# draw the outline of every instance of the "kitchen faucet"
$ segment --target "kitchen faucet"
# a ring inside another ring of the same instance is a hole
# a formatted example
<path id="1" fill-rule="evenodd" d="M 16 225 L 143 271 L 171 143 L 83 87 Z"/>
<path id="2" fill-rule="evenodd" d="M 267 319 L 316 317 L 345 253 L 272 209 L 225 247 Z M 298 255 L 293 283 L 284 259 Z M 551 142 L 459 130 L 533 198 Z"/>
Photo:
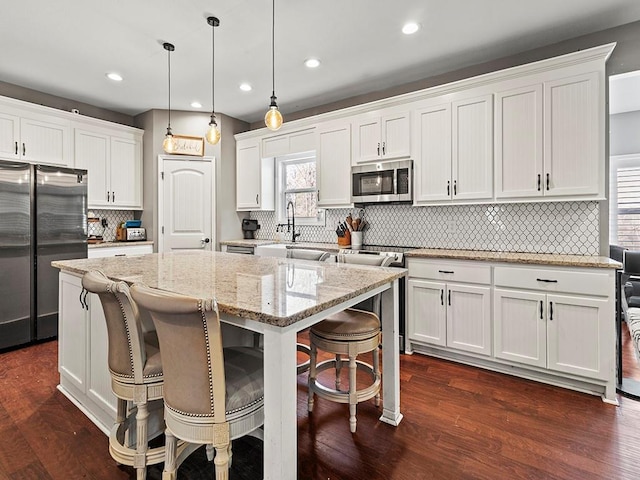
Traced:
<path id="1" fill-rule="evenodd" d="M 287 214 L 287 232 L 291 231 L 292 235 L 291 241 L 295 244 L 295 239 L 301 235 L 301 233 L 295 233 L 295 208 L 293 202 L 290 200 L 287 204 L 286 210 Z M 289 217 L 289 208 L 291 205 L 291 220 Z"/>

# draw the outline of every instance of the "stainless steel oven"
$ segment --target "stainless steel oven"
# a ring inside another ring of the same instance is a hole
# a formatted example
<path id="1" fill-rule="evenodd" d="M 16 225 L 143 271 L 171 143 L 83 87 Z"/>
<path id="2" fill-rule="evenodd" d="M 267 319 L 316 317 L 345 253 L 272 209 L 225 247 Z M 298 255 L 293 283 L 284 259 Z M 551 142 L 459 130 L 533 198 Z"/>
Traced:
<path id="1" fill-rule="evenodd" d="M 388 266 L 392 267 L 405 268 L 405 252 L 412 249 L 412 247 L 402 247 L 371 245 L 366 245 L 359 249 L 340 249 L 340 253 L 347 254 L 354 254 L 377 255 L 394 256 L 394 261 Z M 402 277 L 399 281 L 399 345 L 401 353 L 405 353 L 406 317 L 407 304 L 406 285 L 406 277 Z M 369 298 L 354 307 L 369 311 L 373 311 L 373 298 Z"/>

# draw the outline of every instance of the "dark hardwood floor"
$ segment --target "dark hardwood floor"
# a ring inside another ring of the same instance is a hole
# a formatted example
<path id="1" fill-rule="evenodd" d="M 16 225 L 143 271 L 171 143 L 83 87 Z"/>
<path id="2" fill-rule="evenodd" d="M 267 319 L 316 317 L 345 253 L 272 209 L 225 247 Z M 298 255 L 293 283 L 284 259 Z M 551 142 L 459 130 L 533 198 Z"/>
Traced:
<path id="1" fill-rule="evenodd" d="M 640 479 L 640 403 L 620 396 L 620 407 L 604 404 L 600 398 L 414 354 L 401 359 L 401 402 L 404 419 L 398 428 L 378 422 L 379 410 L 370 401 L 358 406 L 358 432 L 354 435 L 349 433 L 347 407 L 318 400 L 313 415 L 307 415 L 304 376 L 299 377 L 298 400 L 299 478 L 313 480 L 518 479 Z M 136 478 L 129 467 L 117 467 L 109 455 L 107 438 L 69 401 L 57 390 L 57 342 L 52 341 L 0 354 L 0 479 L 88 479 L 105 480 Z"/>

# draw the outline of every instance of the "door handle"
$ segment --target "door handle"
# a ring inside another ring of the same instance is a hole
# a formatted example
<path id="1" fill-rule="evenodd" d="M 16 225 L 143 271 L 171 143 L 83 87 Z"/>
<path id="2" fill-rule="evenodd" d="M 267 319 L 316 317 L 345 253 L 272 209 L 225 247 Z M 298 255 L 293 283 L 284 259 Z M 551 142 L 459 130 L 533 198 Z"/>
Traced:
<path id="1" fill-rule="evenodd" d="M 210 243 L 210 238 L 203 238 L 205 239 L 201 239 L 201 242 L 203 246 L 206 244 Z"/>

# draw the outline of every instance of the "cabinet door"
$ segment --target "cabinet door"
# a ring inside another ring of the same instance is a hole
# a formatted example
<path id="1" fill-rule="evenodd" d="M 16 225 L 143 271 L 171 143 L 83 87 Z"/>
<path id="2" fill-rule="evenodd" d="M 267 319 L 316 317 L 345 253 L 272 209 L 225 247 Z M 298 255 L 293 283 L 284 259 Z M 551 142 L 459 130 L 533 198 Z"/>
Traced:
<path id="1" fill-rule="evenodd" d="M 260 148 L 258 142 L 252 139 L 251 141 L 237 142 L 236 169 L 236 206 L 237 210 L 251 210 L 259 208 L 260 204 L 260 192 L 261 172 L 260 167 L 261 163 Z"/>
<path id="2" fill-rule="evenodd" d="M 87 383 L 86 393 L 88 397 L 99 405 L 103 409 L 115 417 L 117 400 L 111 389 L 111 376 L 108 367 L 108 337 L 105 318 L 101 302 L 98 296 L 94 294 L 90 294 L 86 296 L 89 307 L 89 355 Z"/>
<path id="3" fill-rule="evenodd" d="M 111 199 L 112 205 L 125 208 L 142 208 L 142 145 L 141 141 L 134 138 L 111 137 L 110 146 L 110 183 Z"/>
<path id="4" fill-rule="evenodd" d="M 407 112 L 403 112 L 392 115 L 383 116 L 381 120 L 382 133 L 381 156 L 384 160 L 410 156 L 411 151 L 410 132 L 410 116 Z"/>
<path id="5" fill-rule="evenodd" d="M 604 93 L 600 87 L 598 73 L 594 72 L 589 74 L 548 82 L 544 86 L 545 108 L 544 114 L 545 132 L 545 152 L 544 156 L 545 174 L 544 183 L 545 195 L 574 195 L 598 194 L 601 178 L 604 174 L 604 160 L 600 158 L 604 151 L 601 147 L 605 131 L 600 126 L 599 115 L 605 116 L 599 110 L 599 104 L 604 104 Z"/>
<path id="6" fill-rule="evenodd" d="M 453 284 L 447 284 L 447 289 L 445 302 L 447 310 L 446 320 L 447 346 L 466 351 L 487 355 L 491 355 L 491 319 L 490 296 L 490 287 Z"/>
<path id="7" fill-rule="evenodd" d="M 407 283 L 408 289 L 408 307 L 407 330 L 409 339 L 421 342 L 442 346 L 446 346 L 446 308 L 445 304 L 446 284 L 438 282 L 430 282 L 422 280 L 409 279 Z"/>
<path id="8" fill-rule="evenodd" d="M 80 393 L 84 393 L 86 388 L 87 338 L 88 312 L 81 302 L 82 287 L 80 277 L 62 273 L 59 276 L 59 330 L 58 334 L 59 348 L 59 369 L 62 386 L 76 389 Z"/>
<path id="9" fill-rule="evenodd" d="M 612 322 L 614 317 L 614 311 L 609 300 L 590 297 L 577 297 L 548 294 L 547 299 L 547 324 L 548 368 L 552 370 L 605 380 L 609 379 L 614 367 L 614 343 Z"/>
<path id="10" fill-rule="evenodd" d="M 415 203 L 428 203 L 433 201 L 450 200 L 451 194 L 451 105 L 447 103 L 421 109 L 416 112 L 416 128 L 418 155 L 415 164 Z"/>
<path id="11" fill-rule="evenodd" d="M 66 123 L 27 118 L 22 118 L 20 126 L 22 156 L 22 160 L 34 163 L 40 163 L 71 167 L 73 163 L 70 146 L 70 126 Z"/>
<path id="12" fill-rule="evenodd" d="M 545 311 L 546 294 L 533 292 L 509 290 L 496 288 L 494 292 L 494 333 L 495 357 L 514 362 L 546 368 L 547 364 L 547 341 Z"/>
<path id="13" fill-rule="evenodd" d="M 381 124 L 380 117 L 365 117 L 357 120 L 354 125 L 354 154 L 352 160 L 353 165 L 363 162 L 379 160 L 381 153 Z"/>
<path id="14" fill-rule="evenodd" d="M 21 153 L 21 149 L 19 145 L 20 141 L 20 119 L 16 116 L 4 113 L 0 113 L 0 158 L 4 158 L 14 160 L 20 159 Z"/>
<path id="15" fill-rule="evenodd" d="M 110 206 L 109 170 L 110 142 L 109 136 L 93 132 L 77 129 L 75 129 L 75 163 L 77 168 L 88 170 L 88 203 L 89 207 L 95 207 Z"/>
<path id="16" fill-rule="evenodd" d="M 453 143 L 452 154 L 453 160 L 452 184 L 453 200 L 484 199 L 493 198 L 493 159 L 492 94 L 480 97 L 452 103 Z"/>
<path id="17" fill-rule="evenodd" d="M 496 123 L 495 148 L 496 182 L 496 198 L 504 198 L 534 197 L 543 195 L 543 105 L 542 84 L 538 84 L 527 87 L 496 94 Z"/>
<path id="18" fill-rule="evenodd" d="M 317 179 L 318 183 L 318 206 L 325 207 L 351 207 L 351 123 L 336 123 L 324 126 L 318 131 Z"/>

